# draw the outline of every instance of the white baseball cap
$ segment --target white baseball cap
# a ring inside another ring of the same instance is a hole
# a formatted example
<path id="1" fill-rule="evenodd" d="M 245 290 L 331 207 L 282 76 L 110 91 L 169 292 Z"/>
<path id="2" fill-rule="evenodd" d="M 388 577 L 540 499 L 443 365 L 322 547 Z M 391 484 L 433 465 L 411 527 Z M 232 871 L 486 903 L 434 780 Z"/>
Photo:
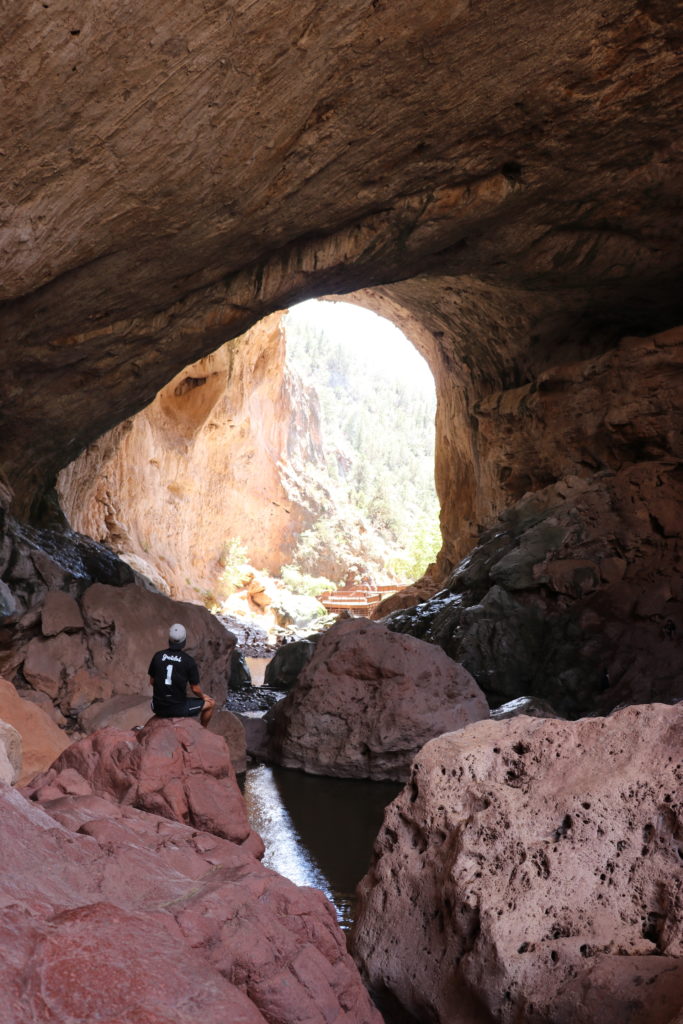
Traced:
<path id="1" fill-rule="evenodd" d="M 186 632 L 185 628 L 182 624 L 176 623 L 169 628 L 169 640 L 175 643 L 184 643 L 186 640 Z"/>

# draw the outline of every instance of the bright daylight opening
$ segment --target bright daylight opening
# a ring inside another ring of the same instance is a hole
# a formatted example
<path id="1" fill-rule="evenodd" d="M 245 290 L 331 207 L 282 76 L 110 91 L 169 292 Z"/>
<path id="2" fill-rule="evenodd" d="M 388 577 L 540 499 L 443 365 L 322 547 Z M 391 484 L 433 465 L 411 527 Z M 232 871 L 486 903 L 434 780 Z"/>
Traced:
<path id="1" fill-rule="evenodd" d="M 299 471 L 298 488 L 311 509 L 315 509 L 315 519 L 299 536 L 277 579 L 269 579 L 248 563 L 250 553 L 240 537 L 232 537 L 226 547 L 219 587 L 224 596 L 218 608 L 223 614 L 250 617 L 268 628 L 271 610 L 277 607 L 279 624 L 301 629 L 324 624 L 341 611 L 369 615 L 383 597 L 421 577 L 440 549 L 439 507 L 434 485 L 435 383 L 427 363 L 396 325 L 368 310 L 346 302 L 309 300 L 292 308 L 283 319 L 287 370 L 302 386 L 301 402 L 308 410 L 310 429 L 305 462 Z"/>

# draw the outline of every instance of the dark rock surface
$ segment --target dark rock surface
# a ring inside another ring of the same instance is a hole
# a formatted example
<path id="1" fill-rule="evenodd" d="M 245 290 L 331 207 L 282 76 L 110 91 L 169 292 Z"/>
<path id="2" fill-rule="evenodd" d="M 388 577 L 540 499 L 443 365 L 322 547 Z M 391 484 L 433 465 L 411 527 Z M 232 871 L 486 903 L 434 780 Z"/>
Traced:
<path id="1" fill-rule="evenodd" d="M 683 870 L 680 851 L 683 834 L 683 705 L 631 707 L 609 717 L 566 722 L 519 717 L 503 722 L 483 721 L 431 741 L 418 753 L 409 784 L 389 807 L 375 845 L 374 862 L 359 888 L 360 910 L 351 946 L 372 987 L 392 997 L 413 1020 L 447 1024 L 525 1021 L 534 1024 L 667 1024 L 683 1006 Z"/>
<path id="2" fill-rule="evenodd" d="M 275 690 L 288 692 L 296 682 L 304 668 L 309 662 L 315 651 L 315 642 L 307 639 L 284 644 L 278 648 L 266 668 L 264 680 L 265 686 Z"/>
<path id="3" fill-rule="evenodd" d="M 447 590 L 415 609 L 395 613 L 386 620 L 391 630 L 406 631 L 439 645 L 472 673 L 493 707 L 520 696 L 544 697 L 562 715 L 576 716 L 596 710 L 604 713 L 623 703 L 673 700 L 683 697 L 683 592 L 679 567 L 683 526 L 683 480 L 678 462 L 652 462 L 614 472 L 606 471 L 586 480 L 576 477 L 528 495 L 505 513 L 452 575 Z"/>

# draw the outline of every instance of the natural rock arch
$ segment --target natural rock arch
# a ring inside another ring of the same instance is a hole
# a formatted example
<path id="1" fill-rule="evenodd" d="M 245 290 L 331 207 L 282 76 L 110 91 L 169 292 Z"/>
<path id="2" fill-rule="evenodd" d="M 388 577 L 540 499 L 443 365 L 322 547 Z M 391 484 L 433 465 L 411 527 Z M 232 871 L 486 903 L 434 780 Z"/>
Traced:
<path id="1" fill-rule="evenodd" d="M 26 514 L 62 466 L 92 440 L 145 404 L 173 374 L 268 313 L 299 298 L 387 284 L 439 339 L 439 359 L 449 368 L 465 335 L 476 337 L 455 359 L 469 365 L 477 397 L 566 357 L 565 339 L 594 353 L 624 333 L 669 327 L 682 317 L 676 279 L 681 249 L 675 177 L 681 86 L 675 72 L 680 29 L 668 6 L 652 0 L 581 0 L 567 21 L 566 4 L 433 4 L 416 12 L 413 4 L 309 3 L 295 13 L 277 4 L 167 3 L 163 8 L 124 10 L 112 0 L 91 14 L 17 5 L 4 63 L 13 84 L 2 183 L 6 198 L 4 300 L 0 318 L 7 353 L 0 464 L 16 495 L 16 510 Z M 513 346 L 502 356 L 497 342 L 512 326 Z M 464 471 L 458 485 L 468 493 L 471 473 Z"/>

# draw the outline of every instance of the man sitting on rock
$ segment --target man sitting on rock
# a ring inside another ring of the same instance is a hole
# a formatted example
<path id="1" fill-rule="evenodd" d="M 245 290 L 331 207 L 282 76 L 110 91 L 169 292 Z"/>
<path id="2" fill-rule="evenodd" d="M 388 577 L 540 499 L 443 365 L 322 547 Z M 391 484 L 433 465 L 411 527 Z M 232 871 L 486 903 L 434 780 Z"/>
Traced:
<path id="1" fill-rule="evenodd" d="M 199 716 L 202 726 L 207 727 L 215 709 L 215 700 L 211 697 L 203 694 L 199 684 L 199 674 L 195 660 L 183 650 L 186 642 L 186 630 L 182 624 L 176 623 L 169 628 L 169 645 L 167 649 L 155 653 L 149 665 L 150 684 L 153 688 L 152 710 L 156 716 L 163 718 Z M 195 696 L 191 698 L 186 697 L 188 684 Z"/>

